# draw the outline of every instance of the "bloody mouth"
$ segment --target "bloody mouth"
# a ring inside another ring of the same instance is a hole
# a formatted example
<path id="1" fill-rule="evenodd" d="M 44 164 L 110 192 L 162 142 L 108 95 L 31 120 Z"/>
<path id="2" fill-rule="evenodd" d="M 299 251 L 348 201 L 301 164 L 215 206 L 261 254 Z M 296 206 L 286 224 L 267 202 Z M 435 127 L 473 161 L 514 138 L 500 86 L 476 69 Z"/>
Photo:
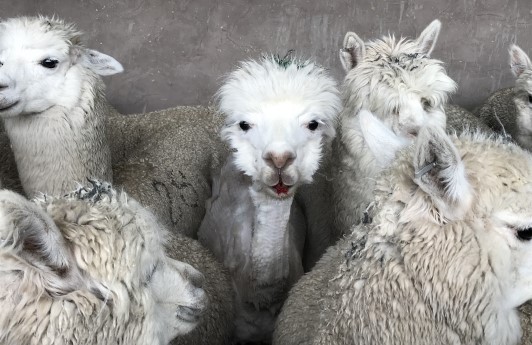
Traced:
<path id="1" fill-rule="evenodd" d="M 275 191 L 278 194 L 276 195 L 288 194 L 289 189 L 290 187 L 284 184 L 283 183 L 281 179 L 280 179 L 278 183 L 272 187 Z"/>

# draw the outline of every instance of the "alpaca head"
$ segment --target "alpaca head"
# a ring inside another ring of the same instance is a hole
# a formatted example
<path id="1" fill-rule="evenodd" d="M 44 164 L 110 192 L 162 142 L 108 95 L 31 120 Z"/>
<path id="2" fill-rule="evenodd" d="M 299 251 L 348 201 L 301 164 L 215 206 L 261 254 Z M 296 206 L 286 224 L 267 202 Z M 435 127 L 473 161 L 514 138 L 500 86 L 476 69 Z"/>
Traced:
<path id="1" fill-rule="evenodd" d="M 313 174 L 319 166 L 323 148 L 334 137 L 336 118 L 340 105 L 337 89 L 334 81 L 323 68 L 310 61 L 302 61 L 288 56 L 284 58 L 270 56 L 260 59 L 243 62 L 237 70 L 231 73 L 218 93 L 220 109 L 226 116 L 222 137 L 226 140 L 234 151 L 236 165 L 245 174 L 249 176 L 260 190 L 274 197 L 292 196 L 299 184 L 311 182 Z"/>
<path id="2" fill-rule="evenodd" d="M 10 19 L 0 22 L 0 117 L 11 117 L 22 115 L 40 113 L 54 106 L 70 108 L 78 103 L 83 82 L 87 74 L 92 76 L 101 75 L 111 75 L 123 71 L 122 66 L 112 57 L 84 47 L 81 42 L 81 34 L 73 25 L 54 18 L 38 17 L 20 17 Z"/>
<path id="3" fill-rule="evenodd" d="M 423 268 L 419 266 L 419 273 L 426 279 L 445 279 L 452 293 L 451 297 L 457 296 L 455 308 L 463 309 L 462 298 L 473 302 L 479 296 L 493 300 L 490 308 L 499 308 L 506 316 L 508 311 L 532 298 L 532 155 L 527 151 L 500 138 L 486 137 L 480 134 L 463 134 L 458 138 L 449 136 L 440 128 L 423 127 L 412 147 L 402 152 L 397 160 L 381 181 L 377 200 L 386 200 L 380 220 L 389 223 L 380 225 L 384 231 L 396 228 L 402 233 L 401 238 L 413 251 L 410 255 L 418 260 L 435 263 Z M 452 257 L 453 260 L 438 264 L 439 260 Z"/>
<path id="4" fill-rule="evenodd" d="M 521 133 L 527 136 L 532 135 L 532 64 L 527 54 L 520 48 L 516 45 L 512 45 L 509 50 L 510 56 L 510 62 L 511 70 L 515 77 L 517 77 L 514 95 L 514 101 L 517 111 L 517 122 Z M 514 139 L 519 141 L 519 137 Z"/>
<path id="5" fill-rule="evenodd" d="M 11 309 L 11 317 L 23 326 L 12 331 L 9 339 L 23 339 L 53 337 L 59 343 L 80 342 L 92 343 L 90 339 L 78 339 L 83 335 L 102 332 L 97 338 L 106 343 L 166 344 L 177 335 L 189 332 L 197 325 L 208 300 L 202 287 L 203 275 L 189 265 L 169 258 L 165 254 L 164 246 L 166 234 L 153 215 L 124 193 L 115 191 L 104 184 L 95 181 L 92 188 L 83 188 L 62 198 L 45 197 L 31 202 L 10 191 L 0 191 L 0 284 L 3 288 L 0 294 L 0 306 Z M 43 317 L 41 330 L 33 332 L 25 323 L 34 322 L 24 316 L 33 313 L 50 314 L 47 308 L 65 313 L 53 318 Z M 4 333 L 9 321 L 0 317 L 0 328 Z M 70 326 L 62 325 L 60 320 L 72 319 Z M 71 327 L 74 332 L 64 332 L 63 327 Z M 65 305 L 65 295 L 73 303 Z"/>
<path id="6" fill-rule="evenodd" d="M 365 43 L 353 32 L 347 32 L 340 54 L 342 64 L 347 73 L 344 85 L 344 119 L 354 116 L 363 108 L 368 110 L 384 122 L 386 126 L 399 135 L 412 138 L 416 136 L 420 128 L 425 125 L 433 125 L 445 127 L 446 119 L 443 107 L 447 100 L 448 94 L 456 90 L 456 83 L 446 74 L 441 61 L 429 57 L 435 45 L 442 24 L 436 19 L 424 30 L 416 40 L 410 40 L 403 38 L 396 40 L 394 36 L 388 36 Z"/>

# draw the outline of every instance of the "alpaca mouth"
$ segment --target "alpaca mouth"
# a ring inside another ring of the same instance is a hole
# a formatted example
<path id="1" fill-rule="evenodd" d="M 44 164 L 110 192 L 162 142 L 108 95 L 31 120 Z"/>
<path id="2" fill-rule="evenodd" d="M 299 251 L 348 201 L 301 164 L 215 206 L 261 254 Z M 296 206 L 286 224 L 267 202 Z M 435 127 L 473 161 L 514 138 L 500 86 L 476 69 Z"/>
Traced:
<path id="1" fill-rule="evenodd" d="M 16 106 L 20 101 L 18 100 L 13 103 L 5 107 L 1 108 L 0 107 L 0 112 L 8 110 Z"/>
<path id="2" fill-rule="evenodd" d="M 288 194 L 289 190 L 291 186 L 286 185 L 281 181 L 283 180 L 279 179 L 279 182 L 275 185 L 270 188 L 274 189 L 277 195 L 284 195 Z"/>

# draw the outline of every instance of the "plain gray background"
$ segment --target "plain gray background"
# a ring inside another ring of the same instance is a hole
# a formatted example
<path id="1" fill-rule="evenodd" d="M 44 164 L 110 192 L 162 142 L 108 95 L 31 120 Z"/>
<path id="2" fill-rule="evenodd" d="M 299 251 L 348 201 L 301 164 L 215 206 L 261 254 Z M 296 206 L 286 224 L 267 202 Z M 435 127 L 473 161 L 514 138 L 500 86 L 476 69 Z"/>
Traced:
<path id="1" fill-rule="evenodd" d="M 1 0 L 2 18 L 36 14 L 55 15 L 78 24 L 78 28 L 86 33 L 86 42 L 89 47 L 113 56 L 123 64 L 125 73 L 106 78 L 108 99 L 122 112 L 127 113 L 148 111 L 179 105 L 209 104 L 220 83 L 222 76 L 232 70 L 240 60 L 261 55 L 266 52 L 283 54 L 290 49 L 295 49 L 299 56 L 312 57 L 327 68 L 341 83 L 344 74 L 337 55 L 346 31 L 355 31 L 364 41 L 389 33 L 411 37 L 416 36 L 434 19 L 440 19 L 443 25 L 433 57 L 443 60 L 449 74 L 459 85 L 459 90 L 451 101 L 470 109 L 479 104 L 492 92 L 499 88 L 514 85 L 508 63 L 508 45 L 515 41 L 532 56 L 532 0 L 425 0 L 410 1 L 368 0 L 357 1 L 335 0 L 240 0 L 224 1 L 202 0 Z"/>

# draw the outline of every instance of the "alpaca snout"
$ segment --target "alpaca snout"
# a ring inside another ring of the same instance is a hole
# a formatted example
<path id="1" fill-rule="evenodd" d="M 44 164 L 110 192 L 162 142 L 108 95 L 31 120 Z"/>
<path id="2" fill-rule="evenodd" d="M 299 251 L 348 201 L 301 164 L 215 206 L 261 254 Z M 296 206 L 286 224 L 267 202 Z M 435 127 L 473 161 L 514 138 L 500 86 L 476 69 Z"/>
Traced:
<path id="1" fill-rule="evenodd" d="M 267 151 L 263 157 L 268 164 L 273 165 L 276 169 L 281 169 L 292 163 L 295 159 L 296 157 L 296 153 L 292 151 L 277 152 L 273 151 Z"/>

